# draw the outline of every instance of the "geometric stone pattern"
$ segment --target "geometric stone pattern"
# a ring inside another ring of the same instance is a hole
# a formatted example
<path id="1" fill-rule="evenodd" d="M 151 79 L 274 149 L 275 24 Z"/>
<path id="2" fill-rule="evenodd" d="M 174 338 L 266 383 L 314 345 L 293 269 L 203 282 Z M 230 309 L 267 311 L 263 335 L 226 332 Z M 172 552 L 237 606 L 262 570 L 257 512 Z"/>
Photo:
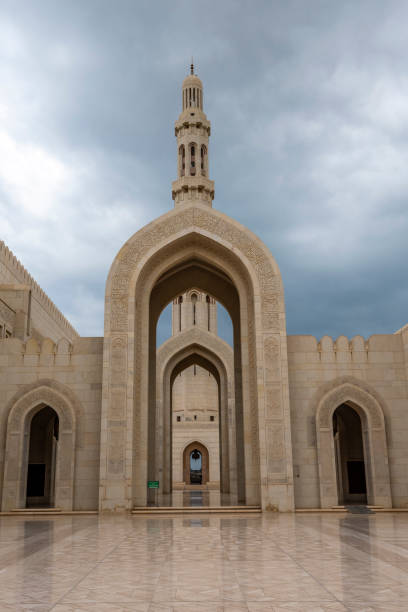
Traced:
<path id="1" fill-rule="evenodd" d="M 175 209 L 141 230 L 128 241 L 113 264 L 107 284 L 106 305 L 106 321 L 107 339 L 105 361 L 105 387 L 108 394 L 107 407 L 112 401 L 112 386 L 110 393 L 107 384 L 110 376 L 107 371 L 116 367 L 114 363 L 120 359 L 117 345 L 114 353 L 108 350 L 114 338 L 126 333 L 135 350 L 128 350 L 125 341 L 120 348 L 123 354 L 121 361 L 125 365 L 126 353 L 129 359 L 128 371 L 135 371 L 133 381 L 128 377 L 126 388 L 127 402 L 144 388 L 141 379 L 143 364 L 136 362 L 133 369 L 133 354 L 144 355 L 146 350 L 142 342 L 145 317 L 142 306 L 135 309 L 133 292 L 137 285 L 137 296 L 149 295 L 148 287 L 154 277 L 154 267 L 168 260 L 168 256 L 159 252 L 168 249 L 181 231 L 189 240 L 197 255 L 202 236 L 206 235 L 206 257 L 221 262 L 225 271 L 229 267 L 233 276 L 237 274 L 237 262 L 240 261 L 242 280 L 246 286 L 242 286 L 248 308 L 246 315 L 248 330 L 243 347 L 250 365 L 246 390 L 249 412 L 246 412 L 246 446 L 248 455 L 250 496 L 255 500 L 259 469 L 265 476 L 260 479 L 264 491 L 261 497 L 266 504 L 272 502 L 283 509 L 291 509 L 291 475 L 290 432 L 288 414 L 288 399 L 283 389 L 287 384 L 286 348 L 284 332 L 280 329 L 283 324 L 284 310 L 280 277 L 275 263 L 261 242 L 243 227 L 219 213 L 203 205 L 184 205 L 182 210 Z M 280 414 L 276 409 L 276 398 L 273 406 L 274 418 L 259 430 L 259 419 L 267 418 L 268 412 L 260 408 L 264 404 L 263 387 L 273 379 L 264 379 L 268 371 L 273 371 L 275 386 L 275 397 L 279 398 L 282 408 Z M 138 405 L 144 405 L 141 398 L 135 405 L 133 419 L 135 429 L 142 427 L 147 418 L 139 413 Z M 136 455 L 134 459 L 139 465 L 143 465 L 146 450 L 135 441 Z M 271 449 L 264 434 L 272 434 L 274 439 L 284 440 L 279 448 Z M 263 369 L 264 354 L 255 345 L 263 340 L 265 344 L 269 370 Z M 108 479 L 112 464 L 107 456 L 101 480 Z M 122 492 L 132 478 L 133 470 L 123 473 Z M 261 303 L 260 315 L 252 314 L 255 303 Z M 217 253 L 218 245 L 223 248 L 222 260 Z M 254 289 L 261 299 L 254 300 Z M 268 476 L 268 465 L 275 470 Z M 173 255 L 177 255 L 177 247 L 173 247 Z M 273 452 L 273 461 L 266 458 Z M 102 418 L 106 424 L 106 410 Z M 268 350 L 274 343 L 274 352 Z M 109 497 L 106 489 L 103 495 Z M 245 269 L 246 279 L 242 274 Z M 117 488 L 112 481 L 111 486 Z"/>
<path id="2" fill-rule="evenodd" d="M 106 612 L 268 612 L 272 611 L 313 612 L 395 612 L 406 610 L 408 567 L 406 550 L 408 518 L 406 513 L 357 516 L 344 513 L 332 515 L 273 515 L 265 513 L 251 518 L 194 517 L 157 519 L 125 516 L 49 517 L 44 521 L 0 516 L 0 607 L 1 611 Z"/>

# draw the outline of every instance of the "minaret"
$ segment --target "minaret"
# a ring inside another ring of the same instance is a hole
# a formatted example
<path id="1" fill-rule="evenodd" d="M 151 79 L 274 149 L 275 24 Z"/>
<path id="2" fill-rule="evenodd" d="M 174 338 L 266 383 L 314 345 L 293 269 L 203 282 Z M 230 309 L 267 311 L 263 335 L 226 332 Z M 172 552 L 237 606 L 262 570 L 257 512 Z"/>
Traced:
<path id="1" fill-rule="evenodd" d="M 177 297 L 173 300 L 172 311 L 172 336 L 194 327 L 217 334 L 217 305 L 214 298 L 195 289 L 190 289 L 189 291 Z"/>
<path id="2" fill-rule="evenodd" d="M 201 203 L 211 207 L 214 196 L 214 182 L 209 179 L 208 146 L 210 131 L 210 122 L 203 111 L 203 86 L 201 81 L 194 73 L 194 65 L 191 63 L 190 74 L 183 80 L 182 91 L 182 111 L 178 119 L 175 123 L 175 134 L 177 139 L 178 153 L 178 179 L 172 183 L 172 196 L 176 207 L 193 202 Z"/>

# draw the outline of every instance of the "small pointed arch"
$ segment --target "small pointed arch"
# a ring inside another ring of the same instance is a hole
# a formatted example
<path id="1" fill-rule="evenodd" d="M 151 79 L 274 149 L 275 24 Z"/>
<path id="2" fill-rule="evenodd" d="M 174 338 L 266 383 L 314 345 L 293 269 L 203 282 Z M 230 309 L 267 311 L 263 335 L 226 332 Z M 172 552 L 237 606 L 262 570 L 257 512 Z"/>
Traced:
<path id="1" fill-rule="evenodd" d="M 189 172 L 190 176 L 194 176 L 198 173 L 196 172 L 197 150 L 197 145 L 195 142 L 191 142 L 188 146 L 189 152 Z"/>
<path id="2" fill-rule="evenodd" d="M 193 289 L 188 292 L 187 297 L 191 302 L 194 302 L 201 301 L 201 293 L 200 291 L 196 289 Z"/>
<path id="3" fill-rule="evenodd" d="M 55 505 L 65 510 L 73 510 L 73 497 L 77 422 L 82 411 L 80 403 L 73 392 L 63 384 L 50 379 L 42 379 L 34 383 L 26 385 L 15 394 L 6 407 L 7 420 L 6 433 L 6 448 L 4 470 L 2 509 L 4 511 L 25 507 L 28 460 L 28 446 L 26 442 L 30 434 L 31 423 L 35 415 L 45 407 L 50 407 L 56 414 L 58 418 L 60 440 L 55 477 Z"/>
<path id="4" fill-rule="evenodd" d="M 330 507 L 338 504 L 338 493 L 333 426 L 333 416 L 337 408 L 343 405 L 349 406 L 358 414 L 361 420 L 367 479 L 367 498 L 369 504 L 380 505 L 386 507 L 392 507 L 392 503 L 388 459 L 388 453 L 384 415 L 385 403 L 378 393 L 365 382 L 350 376 L 343 376 L 327 383 L 320 388 L 312 401 L 316 411 L 316 426 L 320 487 L 321 507 Z"/>
<path id="5" fill-rule="evenodd" d="M 209 455 L 208 448 L 202 443 L 197 441 L 193 441 L 184 448 L 183 455 L 183 479 L 186 484 L 207 484 L 210 479 L 209 468 Z M 195 462 L 198 465 L 194 465 Z"/>
<path id="6" fill-rule="evenodd" d="M 200 148 L 200 165 L 201 175 L 203 176 L 207 176 L 208 172 L 208 164 L 207 153 L 207 149 L 206 145 L 202 144 Z"/>
<path id="7" fill-rule="evenodd" d="M 181 177 L 185 175 L 185 145 L 183 144 L 179 146 L 178 166 L 178 175 Z"/>

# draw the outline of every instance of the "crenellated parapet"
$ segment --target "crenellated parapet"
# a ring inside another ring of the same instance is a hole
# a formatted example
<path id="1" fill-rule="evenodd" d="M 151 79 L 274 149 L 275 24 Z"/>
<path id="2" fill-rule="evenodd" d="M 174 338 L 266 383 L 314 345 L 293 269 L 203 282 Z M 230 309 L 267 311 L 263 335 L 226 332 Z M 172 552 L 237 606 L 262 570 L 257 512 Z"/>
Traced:
<path id="1" fill-rule="evenodd" d="M 319 340 L 315 337 L 310 335 L 288 336 L 288 353 L 293 355 L 292 363 L 306 361 L 313 363 L 319 362 L 343 364 L 349 362 L 359 363 L 368 362 L 374 362 L 379 359 L 389 360 L 396 353 L 400 353 L 402 348 L 401 341 L 401 336 L 393 334 L 385 335 L 373 335 L 366 339 L 360 335 L 356 335 L 350 339 L 343 335 L 334 340 L 331 336 L 325 335 Z"/>
<path id="2" fill-rule="evenodd" d="M 75 329 L 38 284 L 8 247 L 5 245 L 4 241 L 0 241 L 0 284 L 9 285 L 17 283 L 30 289 L 34 298 L 44 310 L 64 331 L 69 339 L 73 339 L 79 335 Z"/>

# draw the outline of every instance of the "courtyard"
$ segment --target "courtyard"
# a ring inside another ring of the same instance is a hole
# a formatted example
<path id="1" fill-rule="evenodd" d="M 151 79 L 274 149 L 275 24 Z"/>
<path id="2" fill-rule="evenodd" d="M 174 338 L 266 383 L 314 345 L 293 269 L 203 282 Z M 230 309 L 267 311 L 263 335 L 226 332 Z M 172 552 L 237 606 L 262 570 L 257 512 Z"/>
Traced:
<path id="1" fill-rule="evenodd" d="M 0 610 L 46 612 L 99 611 L 168 612 L 172 611 L 233 612 L 259 612 L 289 610 L 308 612 L 326 611 L 381 612 L 408 609 L 408 513 L 351 514 L 347 513 L 265 513 L 258 515 L 186 515 L 175 517 L 150 517 L 91 515 L 0 517 Z"/>

